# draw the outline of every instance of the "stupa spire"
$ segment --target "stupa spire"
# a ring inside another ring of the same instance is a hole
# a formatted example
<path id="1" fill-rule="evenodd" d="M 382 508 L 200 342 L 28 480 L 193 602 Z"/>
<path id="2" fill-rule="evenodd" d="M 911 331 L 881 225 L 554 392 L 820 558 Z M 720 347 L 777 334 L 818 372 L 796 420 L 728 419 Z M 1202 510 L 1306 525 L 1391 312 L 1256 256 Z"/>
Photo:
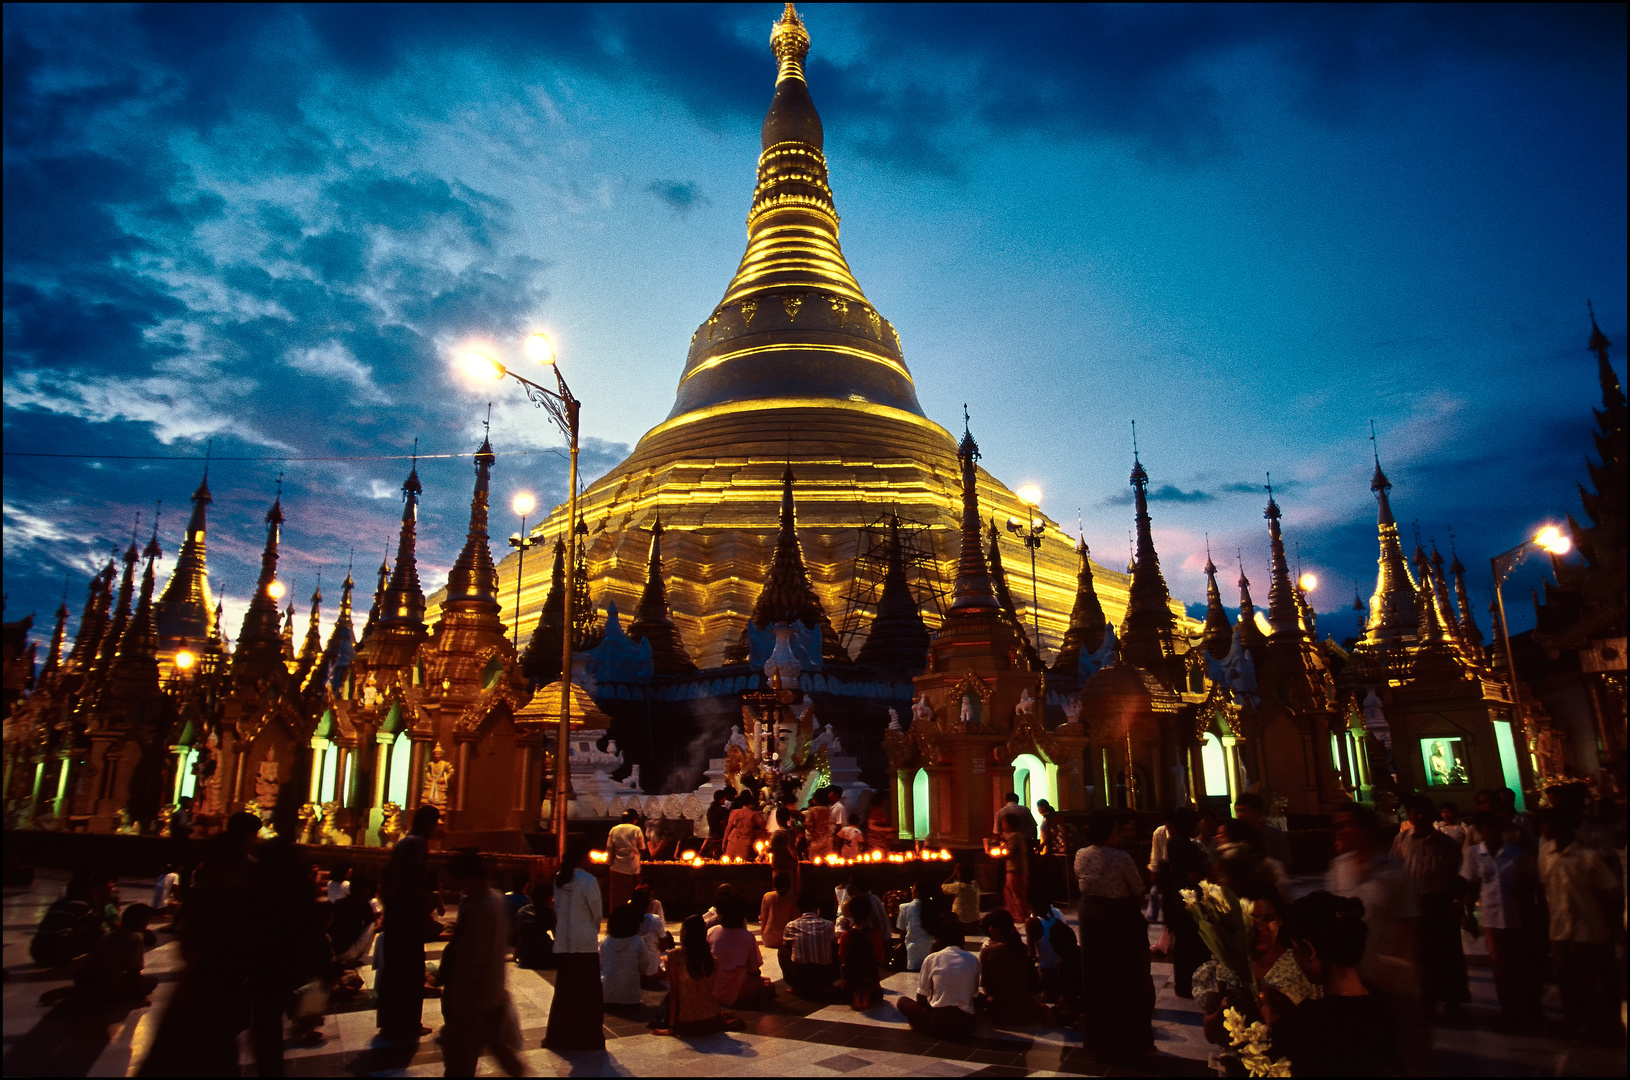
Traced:
<path id="1" fill-rule="evenodd" d="M 1269 498 L 1264 514 L 1269 524 L 1271 568 L 1268 621 L 1274 638 L 1299 638 L 1305 634 L 1300 603 L 1295 584 L 1291 578 L 1280 525 L 1281 511 L 1273 497 L 1270 476 L 1266 489 Z"/>
<path id="2" fill-rule="evenodd" d="M 652 648 L 653 672 L 658 675 L 684 674 L 697 669 L 686 650 L 680 632 L 672 617 L 667 598 L 661 552 L 661 538 L 664 530 L 658 515 L 652 523 L 646 580 L 634 620 L 628 625 L 627 634 L 634 641 L 647 640 Z"/>
<path id="3" fill-rule="evenodd" d="M 489 439 L 485 439 L 474 457 L 476 476 L 466 542 L 449 575 L 445 604 L 446 610 L 473 612 L 495 616 L 499 614 L 497 574 L 492 561 L 488 529 L 490 470 L 495 458 Z"/>
<path id="4" fill-rule="evenodd" d="M 1474 650 L 1482 648 L 1483 643 L 1482 633 L 1474 617 L 1474 612 L 1470 603 L 1465 580 L 1465 568 L 1459 559 L 1454 544 L 1453 531 L 1450 535 L 1451 541 L 1452 560 L 1450 571 L 1454 579 L 1454 585 L 1461 635 L 1466 644 Z"/>
<path id="5" fill-rule="evenodd" d="M 1245 646 L 1255 652 L 1268 640 L 1256 622 L 1256 612 L 1249 589 L 1250 583 L 1243 569 L 1242 554 L 1239 559 L 1240 575 L 1238 580 L 1239 596 L 1239 615 L 1236 625 L 1237 632 L 1242 636 Z"/>
<path id="6" fill-rule="evenodd" d="M 799 622 L 810 628 L 819 627 L 822 634 L 822 653 L 826 660 L 846 663 L 850 661 L 810 581 L 797 537 L 793 488 L 795 477 L 789 462 L 783 473 L 779 529 L 774 556 L 749 622 L 761 630 L 777 622 Z M 734 654 L 739 662 L 748 656 L 748 640 L 745 626 Z"/>
<path id="7" fill-rule="evenodd" d="M 161 648 L 174 649 L 190 643 L 196 647 L 212 640 L 215 629 L 214 614 L 215 602 L 209 586 L 206 554 L 207 508 L 213 501 L 207 484 L 208 468 L 207 463 L 204 474 L 191 499 L 192 509 L 174 569 L 156 604 L 156 620 Z"/>
<path id="8" fill-rule="evenodd" d="M 350 567 L 343 584 L 336 620 L 322 655 L 322 662 L 327 671 L 331 684 L 337 685 L 337 675 L 350 667 L 354 658 L 356 642 L 353 618 L 353 603 L 354 579 Z"/>
<path id="9" fill-rule="evenodd" d="M 999 610 L 981 541 L 981 521 L 977 490 L 977 460 L 981 453 L 968 425 L 969 416 L 964 405 L 965 432 L 959 447 L 959 457 L 962 485 L 962 507 L 961 550 L 951 612 L 953 616 L 962 611 L 982 612 Z"/>
<path id="10" fill-rule="evenodd" d="M 257 582 L 237 640 L 234 661 L 234 673 L 253 680 L 273 673 L 273 665 L 283 660 L 283 649 L 279 631 L 280 617 L 278 602 L 281 591 L 276 578 L 279 555 L 280 528 L 285 519 L 281 504 L 281 477 L 278 496 L 264 516 L 267 532 Z"/>
<path id="11" fill-rule="evenodd" d="M 1074 674 L 1077 670 L 1081 653 L 1094 654 L 1102 647 L 1107 627 L 1107 620 L 1095 589 L 1089 549 L 1083 537 L 1079 539 L 1076 548 L 1079 560 L 1077 589 L 1070 616 L 1069 625 L 1051 668 L 1053 672 Z"/>
<path id="12" fill-rule="evenodd" d="M 414 460 L 408 476 L 402 486 L 404 505 L 395 564 L 383 599 L 379 619 L 381 625 L 405 626 L 420 630 L 424 629 L 425 600 L 416 564 L 416 527 L 418 502 L 423 490 L 416 468 L 417 439 L 415 441 Z"/>
<path id="13" fill-rule="evenodd" d="M 294 643 L 294 604 L 291 598 L 286 607 L 280 637 L 280 645 L 283 658 L 286 663 L 296 661 L 297 655 Z"/>
<path id="14" fill-rule="evenodd" d="M 299 673 L 302 678 L 308 673 L 324 653 L 321 638 L 320 610 L 323 597 L 321 592 L 319 571 L 316 586 L 310 600 L 310 612 L 307 630 L 298 657 L 300 663 Z"/>
<path id="15" fill-rule="evenodd" d="M 909 585 L 906 569 L 898 515 L 890 514 L 884 583 L 877 603 L 877 611 L 856 661 L 873 669 L 919 674 L 925 666 L 931 637 Z"/>
<path id="16" fill-rule="evenodd" d="M 828 177 L 822 122 L 810 96 L 805 67 L 811 37 L 797 11 L 790 4 L 772 28 L 769 45 L 777 65 L 772 100 L 762 125 L 756 187 L 747 216 L 747 246 L 737 271 L 720 302 L 694 336 L 670 421 L 685 415 L 788 405 L 904 412 L 921 421 L 922 411 L 894 329 L 870 304 L 845 259 L 839 241 L 839 219 Z"/>
<path id="17" fill-rule="evenodd" d="M 1142 465 L 1137 449 L 1134 423 L 1134 466 L 1128 481 L 1133 489 L 1136 517 L 1136 544 L 1129 589 L 1129 599 L 1121 642 L 1121 655 L 1128 662 L 1149 671 L 1164 674 L 1167 661 L 1174 653 L 1174 620 L 1170 608 L 1170 595 L 1161 570 L 1152 535 L 1152 524 L 1147 505 L 1148 475 Z"/>
<path id="18" fill-rule="evenodd" d="M 562 640 L 565 605 L 565 568 L 566 548 L 564 535 L 558 537 L 554 546 L 550 588 L 547 593 L 534 631 L 522 656 L 522 672 L 535 687 L 543 686 L 559 678 L 563 645 Z"/>
<path id="19" fill-rule="evenodd" d="M 1417 640 L 1423 646 L 1442 646 L 1450 643 L 1449 634 L 1441 619 L 1435 594 L 1430 560 L 1424 548 L 1417 542 L 1415 557 L 1418 585 L 1416 594 Z"/>
<path id="20" fill-rule="evenodd" d="M 988 562 L 991 581 L 998 605 L 1015 634 L 1026 657 L 1034 667 L 1041 667 L 1035 645 L 1030 639 L 1017 610 L 1008 581 L 1000 550 L 1000 532 L 993 518 L 988 524 L 989 549 Z"/>
<path id="21" fill-rule="evenodd" d="M 66 623 L 70 613 L 67 603 L 68 581 L 65 575 L 63 598 L 55 614 L 55 622 L 48 653 L 41 674 L 47 675 L 57 671 L 61 663 L 61 656 L 66 630 Z"/>
<path id="22" fill-rule="evenodd" d="M 1431 543 L 1431 551 L 1429 562 L 1434 599 L 1440 619 L 1449 637 L 1459 643 L 1462 638 L 1461 628 L 1451 598 L 1445 570 L 1445 562 L 1436 546 L 1434 537 Z"/>
<path id="23" fill-rule="evenodd" d="M 390 571 L 387 549 L 387 555 L 383 557 L 377 571 L 377 582 L 371 605 L 360 640 L 366 640 L 376 626 L 382 613 L 385 595 L 387 590 Z"/>
<path id="24" fill-rule="evenodd" d="M 1220 660 L 1228 654 L 1231 645 L 1232 631 L 1222 604 L 1217 577 L 1217 568 L 1212 560 L 1207 538 L 1207 561 L 1204 569 L 1207 579 L 1207 612 L 1200 640 L 1201 646 L 1213 658 Z"/>
<path id="25" fill-rule="evenodd" d="M 94 665 L 102 636 L 107 626 L 112 597 L 112 582 L 116 572 L 116 560 L 111 557 L 105 567 L 91 579 L 87 586 L 87 594 L 74 644 L 68 658 L 67 665 L 71 670 L 83 671 Z"/>
<path id="26" fill-rule="evenodd" d="M 1389 499 L 1391 484 L 1380 467 L 1374 424 L 1372 420 L 1372 453 L 1375 463 L 1371 487 L 1378 501 L 1378 533 L 1379 551 L 1377 583 L 1370 600 L 1369 615 L 1361 644 L 1373 648 L 1386 648 L 1412 643 L 1416 636 L 1415 583 L 1411 577 Z"/>
<path id="27" fill-rule="evenodd" d="M 132 538 L 123 555 L 124 568 L 117 600 L 113 607 L 108 623 L 99 643 L 92 675 L 92 679 L 99 679 L 110 671 L 123 641 L 131 617 L 133 596 L 135 589 L 135 567 L 140 557 L 133 528 Z"/>

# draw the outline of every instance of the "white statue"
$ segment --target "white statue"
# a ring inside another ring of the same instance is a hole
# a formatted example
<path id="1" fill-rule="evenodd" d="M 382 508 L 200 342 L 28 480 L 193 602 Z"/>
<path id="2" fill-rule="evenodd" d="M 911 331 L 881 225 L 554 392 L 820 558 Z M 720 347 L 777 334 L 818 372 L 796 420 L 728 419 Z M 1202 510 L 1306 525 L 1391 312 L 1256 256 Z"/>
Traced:
<path id="1" fill-rule="evenodd" d="M 275 747 L 268 747 L 266 756 L 259 765 L 255 782 L 255 796 L 261 807 L 269 809 L 276 806 L 279 787 L 279 767 L 275 757 Z"/>
<path id="2" fill-rule="evenodd" d="M 1015 719 L 1018 724 L 1025 724 L 1033 721 L 1035 716 L 1036 701 L 1031 691 L 1028 687 L 1023 691 L 1015 709 Z"/>
<path id="3" fill-rule="evenodd" d="M 974 696 L 971 692 L 963 694 L 960 710 L 960 718 L 962 723 L 969 727 L 977 725 L 978 719 L 974 703 Z"/>
<path id="4" fill-rule="evenodd" d="M 912 711 L 914 723 L 927 723 L 933 720 L 933 709 L 927 698 L 927 694 L 922 694 L 913 702 Z"/>
<path id="5" fill-rule="evenodd" d="M 888 709 L 889 721 L 888 730 L 898 732 L 903 731 L 901 724 L 899 715 L 896 709 L 892 707 Z"/>
<path id="6" fill-rule="evenodd" d="M 731 733 L 727 741 L 727 747 L 736 747 L 744 754 L 748 753 L 749 748 L 747 739 L 739 725 L 732 725 Z"/>
<path id="7" fill-rule="evenodd" d="M 616 740 L 609 738 L 605 751 L 608 755 L 617 755 L 618 752 Z"/>
<path id="8" fill-rule="evenodd" d="M 1082 710 L 1081 700 L 1077 697 L 1072 697 L 1065 701 L 1064 712 L 1067 722 L 1071 724 L 1079 724 Z"/>
<path id="9" fill-rule="evenodd" d="M 829 756 L 837 752 L 840 748 L 836 746 L 836 737 L 831 725 L 827 724 L 823 730 L 815 736 L 810 747 L 810 757 L 814 756 L 825 750 Z"/>
<path id="10" fill-rule="evenodd" d="M 370 671 L 363 686 L 362 696 L 363 706 L 370 708 L 377 706 L 381 700 L 377 684 L 377 676 L 375 672 Z"/>

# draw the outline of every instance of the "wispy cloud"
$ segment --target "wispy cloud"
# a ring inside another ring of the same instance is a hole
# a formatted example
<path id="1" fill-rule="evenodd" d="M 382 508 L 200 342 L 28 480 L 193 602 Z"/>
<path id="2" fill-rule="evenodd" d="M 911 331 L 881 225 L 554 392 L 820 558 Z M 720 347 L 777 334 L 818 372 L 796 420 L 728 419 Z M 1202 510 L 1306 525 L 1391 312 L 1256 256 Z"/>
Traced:
<path id="1" fill-rule="evenodd" d="M 711 205 L 711 201 L 702 192 L 697 184 L 691 181 L 658 180 L 650 183 L 645 190 L 654 195 L 680 217 L 687 217 L 693 209 Z"/>
<path id="2" fill-rule="evenodd" d="M 331 341 L 315 347 L 290 349 L 284 356 L 285 362 L 296 370 L 319 376 L 337 379 L 350 385 L 357 391 L 361 402 L 366 404 L 387 405 L 392 401 L 381 389 L 370 366 L 360 362 L 342 343 Z"/>

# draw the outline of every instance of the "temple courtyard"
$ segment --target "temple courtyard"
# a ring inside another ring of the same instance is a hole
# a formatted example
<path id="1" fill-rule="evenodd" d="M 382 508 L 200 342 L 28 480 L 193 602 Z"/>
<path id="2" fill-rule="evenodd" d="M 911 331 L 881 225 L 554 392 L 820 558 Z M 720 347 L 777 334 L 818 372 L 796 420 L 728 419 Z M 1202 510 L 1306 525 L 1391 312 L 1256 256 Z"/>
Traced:
<path id="1" fill-rule="evenodd" d="M 1078 1031 L 997 1029 L 980 1017 L 966 1042 L 938 1042 L 912 1031 L 891 1003 L 862 1014 L 841 1005 L 813 1005 L 782 991 L 772 1011 L 739 1010 L 747 1031 L 693 1040 L 653 1036 L 645 1018 L 605 1017 L 607 1048 L 603 1053 L 562 1055 L 539 1048 L 553 993 L 553 974 L 510 966 L 509 985 L 521 1019 L 528 1068 L 534 1075 L 1025 1076 L 1133 1074 L 1099 1065 L 1082 1054 Z M 162 926 L 146 965 L 160 983 L 147 1008 L 94 1014 L 40 1003 L 41 996 L 70 984 L 68 969 L 41 969 L 31 962 L 27 948 L 35 926 L 67 880 L 65 873 L 46 870 L 27 888 L 4 891 L 4 1075 L 135 1076 L 179 975 L 178 943 Z M 1497 1010 L 1486 952 L 1478 941 L 1466 938 L 1473 999 L 1461 1024 L 1433 1029 L 1440 1074 L 1480 1076 L 1624 1075 L 1627 1056 L 1622 1049 L 1581 1046 L 1557 1038 L 1502 1035 L 1497 1029 Z M 377 1044 L 371 995 L 328 1014 L 321 1044 L 285 1050 L 289 1075 L 442 1075 L 442 1057 L 434 1035 L 411 1047 Z M 1158 1076 L 1213 1076 L 1213 1049 L 1203 1040 L 1199 1010 L 1172 993 L 1169 964 L 1156 963 L 1155 1027 L 1159 1053 L 1150 1071 Z M 153 881 L 127 877 L 119 883 L 125 901 L 149 896 Z M 884 982 L 891 996 L 913 991 L 916 975 L 896 972 Z M 424 1024 L 440 1027 L 440 1002 L 425 1001 Z M 247 1043 L 240 1040 L 245 1075 L 255 1074 Z M 774 952 L 765 951 L 766 976 L 779 977 Z M 645 1005 L 653 1017 L 662 994 L 647 990 Z M 1549 1015 L 1561 1018 L 1554 989 L 1546 1003 Z M 482 1075 L 496 1073 L 493 1061 L 483 1059 Z M 433 964 L 445 943 L 427 949 Z M 364 966 L 361 975 L 371 984 L 372 969 Z"/>

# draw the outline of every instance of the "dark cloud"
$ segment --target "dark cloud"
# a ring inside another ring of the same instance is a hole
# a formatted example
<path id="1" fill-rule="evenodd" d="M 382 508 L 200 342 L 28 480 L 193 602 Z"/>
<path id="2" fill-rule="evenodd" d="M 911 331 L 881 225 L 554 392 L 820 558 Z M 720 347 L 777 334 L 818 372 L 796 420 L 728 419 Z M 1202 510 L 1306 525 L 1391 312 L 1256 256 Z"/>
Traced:
<path id="1" fill-rule="evenodd" d="M 712 203 L 701 191 L 696 182 L 686 181 L 658 180 L 650 183 L 646 189 L 677 214 L 682 217 L 688 216 L 691 210 L 699 206 L 708 206 Z"/>

